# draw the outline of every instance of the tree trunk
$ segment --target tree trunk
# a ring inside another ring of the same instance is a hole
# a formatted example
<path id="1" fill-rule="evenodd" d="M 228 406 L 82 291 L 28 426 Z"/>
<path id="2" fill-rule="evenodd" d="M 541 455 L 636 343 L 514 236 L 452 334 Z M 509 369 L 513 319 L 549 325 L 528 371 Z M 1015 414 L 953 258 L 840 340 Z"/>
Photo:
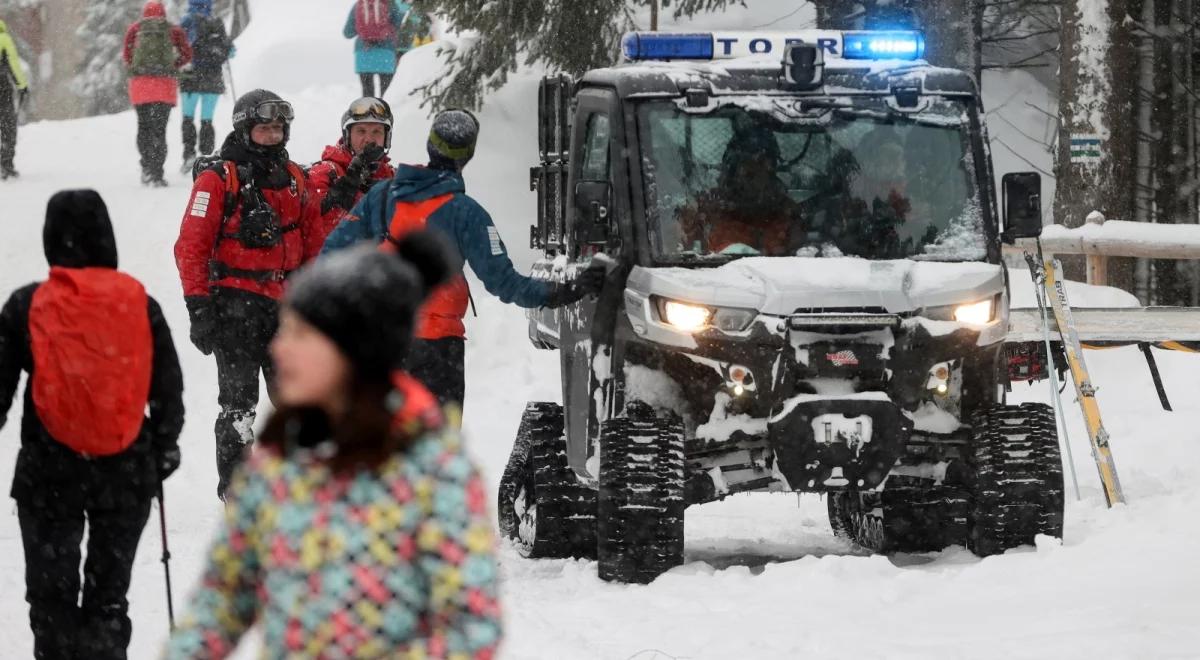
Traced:
<path id="1" fill-rule="evenodd" d="M 1108 58 L 1112 27 L 1108 12 L 1109 0 L 1066 0 L 1062 9 L 1058 153 L 1055 168 L 1057 182 L 1054 209 L 1055 222 L 1070 227 L 1080 227 L 1092 210 L 1104 210 L 1106 192 L 1114 182 L 1112 137 L 1106 100 L 1110 97 L 1112 76 Z M 1072 136 L 1082 138 L 1093 136 L 1099 139 L 1099 156 L 1093 157 L 1089 148 L 1076 149 L 1076 161 L 1072 162 Z M 1086 276 L 1083 258 L 1063 258 L 1068 279 L 1083 280 Z"/>
<path id="2" fill-rule="evenodd" d="M 1108 118 L 1109 136 L 1108 149 L 1109 179 L 1102 191 L 1101 207 L 1107 218 L 1128 220 L 1136 218 L 1137 184 L 1139 173 L 1138 144 L 1138 75 L 1139 51 L 1134 26 L 1124 17 L 1139 15 L 1142 0 L 1109 0 L 1108 16 L 1111 22 L 1111 36 L 1107 60 L 1112 84 L 1105 111 Z M 1134 273 L 1136 260 L 1129 258 L 1115 258 L 1108 261 L 1108 280 L 1110 285 L 1134 292 Z"/>
<path id="3" fill-rule="evenodd" d="M 912 8 L 916 11 L 920 26 L 926 37 L 926 58 L 931 64 L 968 71 L 973 75 L 977 83 L 981 85 L 983 5 L 982 0 L 928 0 L 921 2 L 910 2 Z"/>
<path id="4" fill-rule="evenodd" d="M 820 28 L 837 30 L 846 29 L 861 29 L 862 25 L 858 19 L 860 6 L 859 0 L 820 0 L 816 3 L 818 17 L 817 24 Z"/>

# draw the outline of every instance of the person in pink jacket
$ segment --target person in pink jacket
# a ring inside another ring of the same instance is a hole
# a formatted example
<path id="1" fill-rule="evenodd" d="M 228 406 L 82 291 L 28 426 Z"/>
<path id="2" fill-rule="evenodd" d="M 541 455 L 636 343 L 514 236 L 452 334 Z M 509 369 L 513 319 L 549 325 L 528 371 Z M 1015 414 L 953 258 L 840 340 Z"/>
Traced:
<path id="1" fill-rule="evenodd" d="M 142 18 L 129 27 L 124 38 L 123 59 L 130 73 L 129 95 L 137 113 L 138 123 L 137 144 L 141 158 L 142 183 L 154 187 L 166 187 L 163 170 L 167 152 L 166 133 L 171 108 L 178 103 L 178 71 L 190 62 L 192 53 L 185 31 L 181 28 L 168 22 L 164 5 L 156 0 L 145 3 Z"/>

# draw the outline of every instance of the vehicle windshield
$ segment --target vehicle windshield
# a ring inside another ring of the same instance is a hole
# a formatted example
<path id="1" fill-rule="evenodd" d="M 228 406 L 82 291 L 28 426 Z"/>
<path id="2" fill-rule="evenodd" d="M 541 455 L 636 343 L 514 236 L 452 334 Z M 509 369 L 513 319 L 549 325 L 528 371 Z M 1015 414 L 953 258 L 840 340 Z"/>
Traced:
<path id="1" fill-rule="evenodd" d="M 984 260 L 987 245 L 967 134 L 967 109 L 963 102 L 923 97 L 921 112 L 897 112 L 882 98 L 824 98 L 808 101 L 724 97 L 716 109 L 698 112 L 679 101 L 652 101 L 639 106 L 639 122 L 651 239 L 656 259 L 669 262 L 700 260 L 721 261 L 740 256 L 855 256 L 869 259 Z"/>

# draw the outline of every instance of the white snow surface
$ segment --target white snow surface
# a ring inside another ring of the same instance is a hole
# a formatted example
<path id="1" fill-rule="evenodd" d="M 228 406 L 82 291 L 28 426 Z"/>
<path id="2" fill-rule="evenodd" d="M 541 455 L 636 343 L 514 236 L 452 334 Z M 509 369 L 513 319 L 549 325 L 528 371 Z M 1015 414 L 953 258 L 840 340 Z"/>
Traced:
<path id="1" fill-rule="evenodd" d="M 1200 400 L 1200 357 L 1160 352 L 1157 359 L 1176 412 L 1161 411 L 1140 353 L 1130 347 L 1087 355 L 1129 504 L 1106 510 L 1078 409 L 1066 394 L 1068 425 L 1084 499 L 1068 498 L 1064 544 L 1049 540 L 982 561 L 963 549 L 895 557 L 867 556 L 832 537 L 819 496 L 743 495 L 687 511 L 686 563 L 647 586 L 622 586 L 598 581 L 594 561 L 525 561 L 510 545 L 500 547 L 506 631 L 503 659 L 763 659 L 813 657 L 1056 659 L 1200 658 L 1200 515 Z M 46 199 L 59 188 L 94 186 L 104 195 L 114 219 L 123 269 L 140 278 L 163 305 L 185 368 L 188 421 L 182 439 L 183 467 L 166 485 L 176 609 L 181 610 L 201 568 L 206 546 L 223 512 L 216 498 L 212 426 L 217 410 L 215 365 L 193 349 L 171 250 L 189 191 L 185 176 L 169 175 L 171 187 L 152 191 L 139 186 L 132 112 L 109 117 L 23 126 L 17 159 L 23 179 L 0 184 L 4 240 L 0 241 L 0 290 L 5 292 L 46 275 L 40 237 Z M 338 116 L 359 91 L 351 70 L 351 42 L 340 37 L 346 3 L 311 0 L 253 0 L 259 20 L 238 44 L 237 79 L 239 92 L 260 85 L 276 88 L 298 107 L 290 151 L 297 160 L 315 159 L 324 143 L 336 139 Z M 468 318 L 466 434 L 470 448 L 496 486 L 526 400 L 559 400 L 557 355 L 530 347 L 523 314 L 481 294 L 478 318 Z M 467 171 L 468 188 L 493 214 L 519 265 L 534 260 L 524 241 L 535 208 L 525 169 L 536 160 L 536 71 L 521 68 L 483 110 L 478 155 Z M 134 630 L 130 658 L 158 658 L 168 630 L 156 513 L 139 547 L 130 594 Z M 15 506 L 0 511 L 0 659 L 31 657 L 23 578 L 24 564 Z M 421 162 L 429 119 L 405 91 L 439 72 L 431 45 L 406 56 L 389 97 L 398 112 L 394 157 Z M 691 26 L 752 29 L 794 12 L 789 2 L 752 0 Z M 0 435 L 0 482 L 11 479 L 19 438 L 20 399 Z M 1045 383 L 1014 388 L 1010 401 L 1049 401 Z M 805 9 L 771 27 L 785 29 L 811 26 L 812 12 Z M 171 168 L 178 162 L 176 113 L 169 134 Z M 218 108 L 218 131 L 228 130 L 229 98 Z M 257 655 L 251 638 L 236 657 Z"/>

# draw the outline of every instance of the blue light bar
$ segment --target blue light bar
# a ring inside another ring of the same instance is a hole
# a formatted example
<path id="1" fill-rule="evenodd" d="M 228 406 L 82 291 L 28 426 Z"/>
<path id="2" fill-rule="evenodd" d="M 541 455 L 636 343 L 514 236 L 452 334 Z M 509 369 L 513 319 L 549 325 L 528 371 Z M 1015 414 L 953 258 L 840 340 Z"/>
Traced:
<path id="1" fill-rule="evenodd" d="M 897 31 L 895 32 L 862 32 L 858 33 L 848 32 L 843 34 L 843 57 L 847 59 L 874 60 L 918 60 L 924 56 L 925 42 L 923 34 L 918 31 Z"/>
<path id="2" fill-rule="evenodd" d="M 712 60 L 714 55 L 714 42 L 712 33 L 674 33 L 630 32 L 625 35 L 622 41 L 622 51 L 628 60 Z"/>

